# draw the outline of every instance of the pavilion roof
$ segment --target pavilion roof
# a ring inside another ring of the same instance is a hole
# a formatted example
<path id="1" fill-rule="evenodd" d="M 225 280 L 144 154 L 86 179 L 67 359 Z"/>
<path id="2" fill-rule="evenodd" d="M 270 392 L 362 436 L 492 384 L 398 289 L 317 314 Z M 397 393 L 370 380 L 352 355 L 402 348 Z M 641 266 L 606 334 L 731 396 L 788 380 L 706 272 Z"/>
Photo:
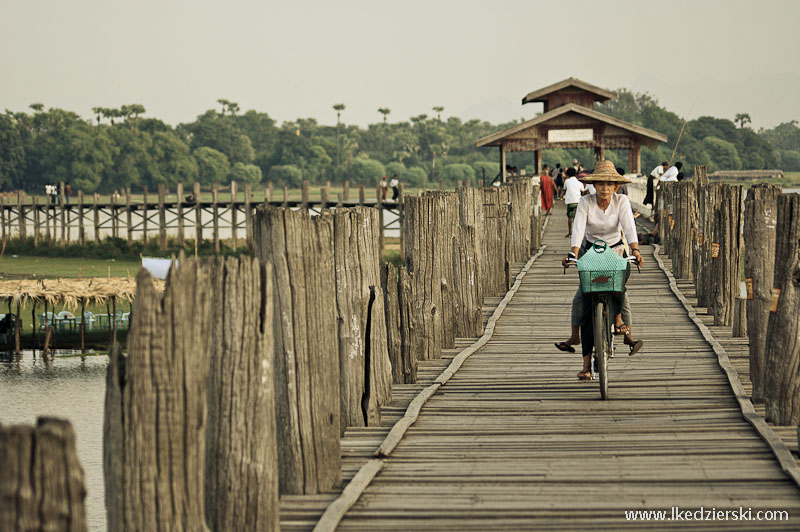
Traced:
<path id="1" fill-rule="evenodd" d="M 78 278 L 5 280 L 0 282 L 0 299 L 9 300 L 13 303 L 47 302 L 51 304 L 60 303 L 72 310 L 78 308 L 82 299 L 87 303 L 103 304 L 113 298 L 122 301 L 133 301 L 136 289 L 136 281 L 135 277 L 121 278 Z M 164 291 L 164 280 L 152 279 L 157 290 Z"/>
<path id="2" fill-rule="evenodd" d="M 620 128 L 640 137 L 643 144 L 653 147 L 659 143 L 667 141 L 667 136 L 652 130 L 626 122 L 590 108 L 571 103 L 561 106 L 522 123 L 482 138 L 476 141 L 476 147 L 493 146 L 500 146 L 506 138 L 528 129 L 542 124 L 561 115 L 572 112 L 580 114 L 592 119 Z"/>
<path id="3" fill-rule="evenodd" d="M 616 97 L 616 93 L 607 90 L 588 83 L 573 77 L 567 79 L 529 93 L 522 100 L 522 104 L 544 101 L 546 96 L 570 87 L 574 87 L 585 91 L 591 93 L 596 96 L 594 101 L 605 101 Z"/>

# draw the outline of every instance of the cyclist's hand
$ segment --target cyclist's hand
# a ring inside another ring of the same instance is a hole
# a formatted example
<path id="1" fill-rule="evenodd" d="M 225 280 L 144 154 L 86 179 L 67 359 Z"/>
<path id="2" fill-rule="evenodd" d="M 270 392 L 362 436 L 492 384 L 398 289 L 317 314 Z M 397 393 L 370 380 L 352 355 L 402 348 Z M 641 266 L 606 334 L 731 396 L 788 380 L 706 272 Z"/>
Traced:
<path id="1" fill-rule="evenodd" d="M 570 252 L 562 259 L 561 264 L 562 262 L 562 267 L 567 268 L 570 264 L 574 264 L 576 257 L 573 252 Z"/>
<path id="2" fill-rule="evenodd" d="M 638 249 L 637 250 L 633 250 L 633 254 L 636 259 L 638 267 L 641 268 L 644 264 L 644 259 Z"/>

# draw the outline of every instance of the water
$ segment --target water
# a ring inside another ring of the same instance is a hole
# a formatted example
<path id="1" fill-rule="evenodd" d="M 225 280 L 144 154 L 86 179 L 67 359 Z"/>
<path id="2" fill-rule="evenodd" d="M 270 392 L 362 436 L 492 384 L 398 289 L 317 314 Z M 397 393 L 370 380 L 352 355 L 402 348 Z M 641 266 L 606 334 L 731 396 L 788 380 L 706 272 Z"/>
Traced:
<path id="1" fill-rule="evenodd" d="M 46 365 L 38 353 L 35 360 L 31 352 L 22 353 L 19 361 L 12 355 L 0 354 L 0 421 L 3 425 L 16 424 L 34 424 L 38 416 L 53 416 L 67 419 L 71 422 L 76 433 L 76 442 L 79 459 L 84 470 L 87 490 L 86 507 L 89 529 L 93 531 L 102 531 L 106 529 L 105 516 L 103 470 L 103 420 L 105 389 L 105 378 L 108 356 L 69 357 L 56 355 L 52 363 Z"/>

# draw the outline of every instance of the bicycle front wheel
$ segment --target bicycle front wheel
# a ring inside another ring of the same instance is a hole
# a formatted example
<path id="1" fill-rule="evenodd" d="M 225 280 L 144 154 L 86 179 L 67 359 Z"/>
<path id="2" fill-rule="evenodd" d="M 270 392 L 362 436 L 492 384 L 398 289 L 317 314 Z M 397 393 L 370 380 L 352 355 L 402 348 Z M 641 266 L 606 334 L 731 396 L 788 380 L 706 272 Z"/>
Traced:
<path id="1" fill-rule="evenodd" d="M 593 320 L 595 356 L 595 365 L 599 380 L 601 397 L 604 399 L 608 398 L 608 370 L 607 366 L 608 362 L 608 333 L 610 329 L 610 325 L 608 317 L 607 308 L 603 300 L 599 300 L 595 303 Z"/>

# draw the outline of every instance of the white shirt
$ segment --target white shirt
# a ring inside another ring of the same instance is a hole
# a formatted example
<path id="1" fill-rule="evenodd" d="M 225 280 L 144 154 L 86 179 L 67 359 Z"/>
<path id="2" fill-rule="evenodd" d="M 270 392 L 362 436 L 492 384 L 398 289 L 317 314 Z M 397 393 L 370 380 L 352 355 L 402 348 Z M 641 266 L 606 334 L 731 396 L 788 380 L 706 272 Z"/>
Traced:
<path id="1" fill-rule="evenodd" d="M 679 172 L 676 166 L 672 166 L 661 176 L 660 180 L 663 182 L 670 182 L 677 181 L 677 176 Z"/>
<path id="2" fill-rule="evenodd" d="M 588 184 L 585 184 L 585 190 L 587 191 L 589 195 L 593 195 L 596 194 L 596 190 L 594 186 L 590 183 L 586 183 Z"/>
<path id="3" fill-rule="evenodd" d="M 658 165 L 651 171 L 650 176 L 654 177 L 655 179 L 659 179 L 664 173 L 663 165 Z"/>
<path id="4" fill-rule="evenodd" d="M 390 187 L 392 187 L 393 188 L 398 186 L 399 184 L 399 179 L 395 178 L 393 178 L 390 182 Z"/>
<path id="5" fill-rule="evenodd" d="M 565 204 L 574 204 L 578 203 L 581 197 L 581 193 L 585 190 L 585 186 L 574 176 L 567 178 L 564 184 L 566 190 L 565 195 Z"/>
<path id="6" fill-rule="evenodd" d="M 621 240 L 620 225 L 624 232 L 629 244 L 638 242 L 634 219 L 630 202 L 627 196 L 614 193 L 611 198 L 609 205 L 604 212 L 597 206 L 597 195 L 583 196 L 579 201 L 575 217 L 570 247 L 581 247 L 584 238 L 590 242 L 600 239 L 605 241 L 610 246 L 616 244 Z"/>

